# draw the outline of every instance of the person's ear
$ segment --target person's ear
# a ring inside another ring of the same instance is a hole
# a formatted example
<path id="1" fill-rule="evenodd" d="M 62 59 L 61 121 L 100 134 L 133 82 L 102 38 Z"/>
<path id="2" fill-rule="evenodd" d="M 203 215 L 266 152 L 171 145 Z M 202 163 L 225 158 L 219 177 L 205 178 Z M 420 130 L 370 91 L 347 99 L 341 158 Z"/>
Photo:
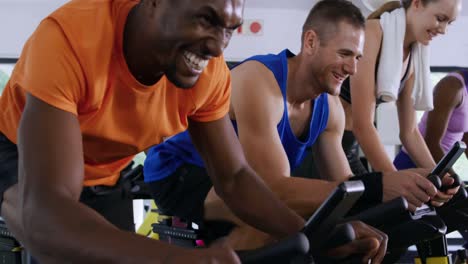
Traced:
<path id="1" fill-rule="evenodd" d="M 314 30 L 310 29 L 312 30 L 308 30 L 304 33 L 303 44 L 303 52 L 304 52 L 311 55 L 315 54 L 318 48 L 319 44 L 319 39 L 317 34 Z"/>
<path id="2" fill-rule="evenodd" d="M 421 0 L 412 0 L 412 4 L 410 5 L 413 5 L 414 8 L 418 8 L 422 6 L 422 4 Z"/>

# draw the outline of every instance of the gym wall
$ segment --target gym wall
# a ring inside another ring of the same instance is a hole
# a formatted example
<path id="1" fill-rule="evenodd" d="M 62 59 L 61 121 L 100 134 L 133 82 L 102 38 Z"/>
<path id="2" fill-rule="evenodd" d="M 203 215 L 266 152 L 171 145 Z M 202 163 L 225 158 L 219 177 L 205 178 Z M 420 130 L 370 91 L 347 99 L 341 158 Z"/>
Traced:
<path id="1" fill-rule="evenodd" d="M 246 20 L 260 20 L 262 24 L 262 33 L 258 35 L 244 34 L 235 34 L 225 54 L 226 60 L 237 61 L 254 54 L 265 53 L 276 53 L 286 47 L 290 48 L 294 52 L 298 52 L 300 45 L 300 33 L 302 24 L 315 1 L 305 0 L 286 1 L 282 0 L 246 0 L 246 6 L 244 16 Z M 65 0 L 0 0 L 0 32 L 1 36 L 0 49 L 0 58 L 17 58 L 27 37 L 33 32 L 42 18 L 67 1 Z M 468 38 L 465 37 L 466 33 L 463 29 L 468 28 L 468 6 L 465 6 L 459 19 L 450 27 L 446 36 L 435 39 L 431 45 L 432 55 L 431 66 L 459 66 L 468 67 Z M 362 9 L 364 14 L 369 13 L 360 0 L 351 0 Z"/>

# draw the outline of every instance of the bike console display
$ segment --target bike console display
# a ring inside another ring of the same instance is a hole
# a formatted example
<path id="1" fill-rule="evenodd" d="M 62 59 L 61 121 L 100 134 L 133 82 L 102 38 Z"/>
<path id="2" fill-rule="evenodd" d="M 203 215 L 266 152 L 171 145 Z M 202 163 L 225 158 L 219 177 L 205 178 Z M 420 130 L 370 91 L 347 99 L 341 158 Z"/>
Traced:
<path id="1" fill-rule="evenodd" d="M 344 217 L 363 193 L 365 189 L 364 185 L 362 181 L 348 181 L 340 184 L 335 189 L 308 220 L 305 225 L 303 232 L 309 240 L 311 248 L 316 248 L 321 246 L 325 241 L 327 236 L 331 234 L 336 225 L 342 221 Z"/>

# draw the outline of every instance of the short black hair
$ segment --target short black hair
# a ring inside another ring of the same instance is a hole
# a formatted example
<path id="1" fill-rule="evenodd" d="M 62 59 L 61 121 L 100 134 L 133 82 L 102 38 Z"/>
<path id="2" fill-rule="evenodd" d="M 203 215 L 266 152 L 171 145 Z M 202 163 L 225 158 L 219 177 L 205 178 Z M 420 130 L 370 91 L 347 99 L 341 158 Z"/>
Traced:
<path id="1" fill-rule="evenodd" d="M 324 42 L 327 38 L 327 32 L 332 32 L 337 28 L 338 24 L 344 21 L 359 29 L 365 29 L 365 19 L 359 8 L 349 1 L 347 0 L 321 0 L 311 9 L 303 26 L 302 33 L 302 42 L 304 37 L 305 32 L 312 29 L 317 33 L 319 38 Z M 331 31 L 330 26 L 334 26 Z"/>

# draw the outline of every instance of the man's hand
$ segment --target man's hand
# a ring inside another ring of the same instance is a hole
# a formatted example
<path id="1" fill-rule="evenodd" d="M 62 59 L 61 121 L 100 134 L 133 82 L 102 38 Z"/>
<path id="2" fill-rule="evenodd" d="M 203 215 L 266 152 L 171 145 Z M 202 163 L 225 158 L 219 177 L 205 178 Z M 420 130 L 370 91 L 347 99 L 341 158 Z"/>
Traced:
<path id="1" fill-rule="evenodd" d="M 345 258 L 349 256 L 354 255 L 362 256 L 362 263 L 369 263 L 370 260 L 372 264 L 373 263 L 381 263 L 385 255 L 388 241 L 388 236 L 379 230 L 374 228 L 359 221 L 354 221 L 350 223 L 354 230 L 356 239 L 351 242 L 344 245 L 331 250 L 327 252 L 327 255 L 332 256 L 338 258 Z"/>
<path id="2" fill-rule="evenodd" d="M 413 212 L 419 207 L 433 199 L 438 193 L 438 191 L 434 185 L 426 178 L 430 171 L 429 169 L 410 169 L 393 172 L 387 172 L 383 173 L 382 182 L 383 180 L 383 201 L 385 202 L 393 199 L 402 196 L 408 201 L 409 210 Z M 447 198 L 444 195 L 443 198 Z"/>
<path id="3" fill-rule="evenodd" d="M 435 196 L 436 197 L 433 197 L 431 201 L 431 205 L 438 207 L 442 206 L 445 203 L 452 199 L 454 195 L 458 192 L 459 188 L 459 186 L 451 188 L 444 190 L 446 191 L 441 191 L 439 190 Z M 442 180 L 442 186 L 449 187 L 453 185 L 455 181 L 449 174 L 446 174 Z"/>

